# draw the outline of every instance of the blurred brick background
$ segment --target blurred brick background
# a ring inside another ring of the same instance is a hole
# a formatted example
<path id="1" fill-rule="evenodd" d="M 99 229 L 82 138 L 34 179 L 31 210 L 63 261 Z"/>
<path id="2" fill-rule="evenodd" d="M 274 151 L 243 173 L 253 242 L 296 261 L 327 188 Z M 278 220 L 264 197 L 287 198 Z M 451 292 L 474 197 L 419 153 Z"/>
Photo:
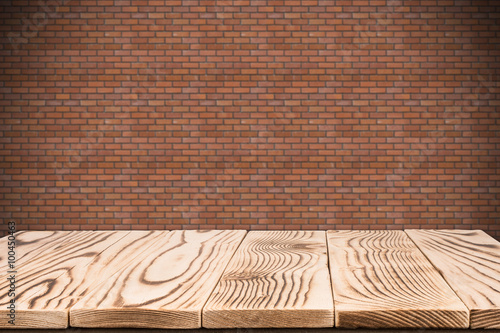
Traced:
<path id="1" fill-rule="evenodd" d="M 500 10 L 495 1 L 197 1 L 4 1 L 0 11 L 0 206 L 3 221 L 16 220 L 18 229 L 165 229 L 188 228 L 319 229 L 480 228 L 500 238 Z"/>

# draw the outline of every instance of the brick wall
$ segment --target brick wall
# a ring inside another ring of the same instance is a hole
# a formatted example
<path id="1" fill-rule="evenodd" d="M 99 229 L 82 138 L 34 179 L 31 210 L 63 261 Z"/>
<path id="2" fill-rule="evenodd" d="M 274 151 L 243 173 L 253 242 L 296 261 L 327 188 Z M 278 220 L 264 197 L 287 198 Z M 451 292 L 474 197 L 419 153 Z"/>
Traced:
<path id="1" fill-rule="evenodd" d="M 0 194 L 2 218 L 16 220 L 18 229 L 173 229 L 180 228 L 325 229 L 480 228 L 500 238 L 500 8 L 492 1 L 221 1 L 54 1 L 4 1 L 0 13 L 0 118 Z"/>

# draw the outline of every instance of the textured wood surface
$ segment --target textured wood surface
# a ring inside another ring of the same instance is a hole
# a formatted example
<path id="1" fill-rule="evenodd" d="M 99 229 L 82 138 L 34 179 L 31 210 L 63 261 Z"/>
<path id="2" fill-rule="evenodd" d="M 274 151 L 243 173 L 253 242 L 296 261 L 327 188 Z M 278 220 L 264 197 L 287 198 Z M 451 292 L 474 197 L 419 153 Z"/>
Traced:
<path id="1" fill-rule="evenodd" d="M 30 261 L 45 255 L 46 251 L 50 251 L 64 243 L 64 239 L 68 237 L 76 236 L 77 231 L 20 231 L 15 234 L 15 268 L 18 269 Z M 7 248 L 8 236 L 0 238 L 0 276 L 2 279 L 8 270 Z"/>
<path id="2" fill-rule="evenodd" d="M 333 327 L 333 303 L 329 277 L 325 233 L 318 231 L 250 231 L 229 264 L 217 287 L 204 308 L 203 315 L 203 326 L 209 328 L 220 328 L 241 327 L 246 328 L 269 327 Z"/>
<path id="3" fill-rule="evenodd" d="M 334 289 L 336 327 L 345 328 L 466 328 L 470 322 L 472 328 L 500 328 L 500 244 L 481 231 L 436 230 L 384 231 L 315 231 L 267 231 L 251 232 L 215 231 L 132 231 L 92 232 L 48 231 L 16 233 L 16 328 L 65 328 L 69 320 L 73 326 L 100 327 L 198 328 L 202 325 L 209 328 L 326 327 L 333 326 L 334 312 L 331 285 Z M 0 252 L 0 328 L 12 328 L 7 322 L 8 282 L 6 278 L 7 260 L 5 251 Z M 0 247 L 7 248 L 7 237 L 0 239 Z M 327 244 L 332 275 L 328 272 Z"/>
<path id="4" fill-rule="evenodd" d="M 17 270 L 16 279 L 16 328 L 66 328 L 68 324 L 68 314 L 66 310 L 57 308 L 47 312 L 45 303 L 38 300 L 42 298 L 47 301 L 60 295 L 64 297 L 68 291 L 63 288 L 56 289 L 60 286 L 55 282 L 59 277 L 69 273 L 75 266 L 85 266 L 106 249 L 121 239 L 129 232 L 111 231 L 96 232 L 88 231 L 81 231 L 54 241 L 50 250 L 41 255 L 34 258 Z M 0 296 L 0 328 L 13 328 L 8 322 L 7 311 L 7 305 L 11 298 L 3 292 Z M 0 283 L 0 290 L 8 290 L 9 282 L 3 279 Z"/>
<path id="5" fill-rule="evenodd" d="M 336 327 L 346 328 L 467 328 L 469 324 L 469 311 L 443 279 L 438 272 L 403 231 L 327 231 L 331 274 L 335 303 Z"/>
<path id="6" fill-rule="evenodd" d="M 26 314 L 44 313 L 42 314 L 50 317 L 50 313 L 56 313 L 65 312 L 68 324 L 69 322 L 69 308 L 100 285 L 103 280 L 107 280 L 115 273 L 127 265 L 132 264 L 137 261 L 141 261 L 144 256 L 148 253 L 150 247 L 165 237 L 168 232 L 162 231 L 121 231 L 125 236 L 112 244 L 103 251 L 95 256 L 91 261 L 85 264 L 77 265 L 56 278 L 48 275 L 43 278 L 47 281 L 52 278 L 50 284 L 46 283 L 46 287 L 31 295 L 29 299 L 20 298 L 18 301 L 20 309 Z"/>
<path id="7" fill-rule="evenodd" d="M 245 231 L 224 230 L 193 231 L 173 231 L 166 234 L 162 241 L 156 243 L 142 260 L 133 262 L 110 278 L 70 309 L 70 326 L 83 327 L 124 327 L 147 328 L 201 328 L 201 310 L 234 252 L 245 235 Z"/>
<path id="8" fill-rule="evenodd" d="M 420 249 L 440 272 L 451 287 L 471 311 L 470 328 L 493 328 L 500 329 L 500 243 L 495 240 L 482 231 L 442 230 L 408 230 L 407 233 Z"/>

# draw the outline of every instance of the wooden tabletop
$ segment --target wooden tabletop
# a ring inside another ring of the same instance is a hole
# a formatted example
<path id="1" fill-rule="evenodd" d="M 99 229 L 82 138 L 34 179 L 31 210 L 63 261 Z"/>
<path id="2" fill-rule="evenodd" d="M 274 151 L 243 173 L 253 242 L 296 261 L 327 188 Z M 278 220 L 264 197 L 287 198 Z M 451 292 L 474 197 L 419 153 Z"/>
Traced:
<path id="1" fill-rule="evenodd" d="M 349 328 L 425 328 L 429 329 L 500 328 L 500 243 L 481 231 L 468 230 L 344 231 L 239 231 L 235 230 L 179 231 L 25 231 L 16 233 L 15 273 L 10 273 L 7 260 L 8 242 L 6 237 L 0 239 L 0 329 L 17 328 L 65 328 L 69 327 L 191 329 L 202 328 L 319 328 L 326 327 Z M 15 327 L 10 322 L 8 306 L 15 302 Z M 8 292 L 15 286 L 15 298 Z"/>

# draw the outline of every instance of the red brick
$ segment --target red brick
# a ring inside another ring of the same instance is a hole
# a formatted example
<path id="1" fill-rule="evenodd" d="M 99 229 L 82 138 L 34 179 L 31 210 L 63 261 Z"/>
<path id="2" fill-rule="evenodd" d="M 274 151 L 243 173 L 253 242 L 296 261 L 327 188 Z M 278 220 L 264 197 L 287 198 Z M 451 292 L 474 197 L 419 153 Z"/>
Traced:
<path id="1" fill-rule="evenodd" d="M 77 2 L 70 3 L 27 38 L 6 39 L 0 59 L 0 139 L 0 203 L 7 219 L 16 219 L 20 228 L 43 230 L 243 228 L 248 229 L 327 229 L 480 228 L 499 238 L 500 200 L 498 165 L 498 61 L 492 54 L 499 50 L 488 38 L 500 32 L 489 20 L 477 21 L 477 12 L 497 13 L 500 8 L 493 6 L 421 2 L 411 8 L 412 18 L 404 17 L 411 9 L 376 0 L 377 12 L 368 13 L 364 2 L 340 2 L 334 7 L 329 1 L 286 1 L 282 2 L 246 1 L 221 2 L 215 7 L 210 2 L 152 1 L 144 3 L 117 2 L 110 8 Z M 38 9 L 28 1 L 11 8 L 2 8 L 5 30 L 22 31 L 22 16 Z"/>

